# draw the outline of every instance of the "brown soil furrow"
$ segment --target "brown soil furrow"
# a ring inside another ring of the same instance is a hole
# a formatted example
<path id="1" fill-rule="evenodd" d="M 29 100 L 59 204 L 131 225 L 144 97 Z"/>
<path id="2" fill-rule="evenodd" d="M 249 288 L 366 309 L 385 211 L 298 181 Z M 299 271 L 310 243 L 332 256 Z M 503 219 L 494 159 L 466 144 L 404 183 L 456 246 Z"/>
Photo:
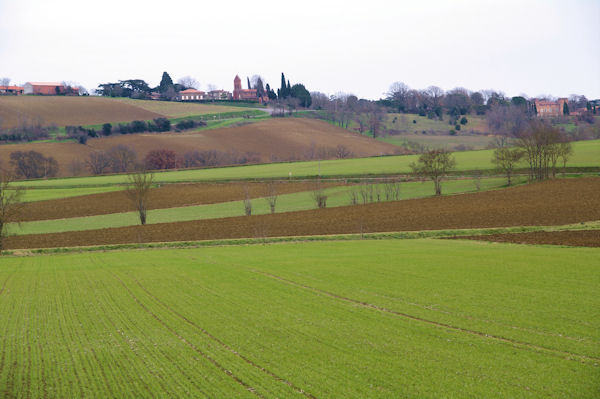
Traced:
<path id="1" fill-rule="evenodd" d="M 135 277 L 130 277 L 133 278 L 137 285 L 153 299 L 169 311 L 205 335 L 225 349 L 241 359 L 248 364 L 258 369 L 278 381 L 290 387 L 299 393 L 309 398 L 316 399 L 315 396 L 298 387 L 286 379 L 277 375 L 271 371 L 251 360 L 234 349 L 215 336 L 186 317 L 168 305 L 163 302 L 145 288 Z"/>
<path id="2" fill-rule="evenodd" d="M 245 198 L 245 188 L 252 199 L 266 196 L 268 192 L 268 187 L 267 183 L 238 182 L 224 184 L 211 183 L 183 184 L 171 184 L 152 189 L 150 195 L 148 209 L 157 209 L 219 203 L 223 202 L 241 200 Z M 126 196 L 125 191 L 116 191 L 61 199 L 49 200 L 26 203 L 18 218 L 20 222 L 78 217 L 135 211 L 134 203 Z M 276 184 L 277 195 L 287 194 L 313 190 L 315 182 L 291 182 L 283 181 Z M 321 184 L 323 188 L 344 185 L 342 181 L 337 182 L 325 182 Z"/>
<path id="3" fill-rule="evenodd" d="M 357 300 L 303 284 L 269 273 L 257 270 L 251 270 L 254 272 L 265 276 L 275 280 L 329 297 L 358 305 L 362 307 L 376 310 L 382 312 L 432 325 L 450 330 L 482 337 L 505 343 L 510 344 L 520 349 L 533 350 L 540 353 L 544 353 L 556 356 L 570 360 L 575 360 L 583 362 L 590 361 L 596 362 L 600 361 L 600 357 L 596 357 L 583 355 L 541 346 L 500 336 L 463 328 L 444 323 L 431 320 L 390 309 L 366 302 Z"/>
<path id="4" fill-rule="evenodd" d="M 185 241 L 236 238 L 251 238 L 406 231 L 482 228 L 495 227 L 564 225 L 581 222 L 600 220 L 600 178 L 557 180 L 500 190 L 451 196 L 378 203 L 266 215 L 246 216 L 138 226 L 58 233 L 14 236 L 6 237 L 6 247 L 10 249 L 64 247 L 131 243 Z"/>
<path id="5" fill-rule="evenodd" d="M 181 335 L 160 318 L 138 299 L 138 298 L 124 282 L 123 280 L 113 273 L 109 272 L 125 289 L 137 304 L 147 313 L 172 334 L 212 364 L 221 371 L 230 377 L 250 392 L 259 397 L 263 398 L 265 397 L 254 388 L 237 376 L 231 371 L 227 369 L 213 358 Z"/>
<path id="6" fill-rule="evenodd" d="M 559 245 L 579 247 L 600 247 L 600 230 L 575 230 L 573 231 L 545 231 L 541 232 L 511 233 L 473 236 L 460 236 L 452 237 L 452 239 L 463 239 L 483 241 L 511 243 L 526 244 L 536 244 Z"/>

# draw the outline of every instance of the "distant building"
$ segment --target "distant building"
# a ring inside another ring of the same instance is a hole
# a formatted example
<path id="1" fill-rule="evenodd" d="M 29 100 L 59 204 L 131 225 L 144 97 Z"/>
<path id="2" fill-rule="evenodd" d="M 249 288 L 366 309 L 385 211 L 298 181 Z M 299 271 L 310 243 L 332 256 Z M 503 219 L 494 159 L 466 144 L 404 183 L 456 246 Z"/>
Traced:
<path id="1" fill-rule="evenodd" d="M 261 103 L 269 101 L 267 96 L 258 97 L 256 89 L 242 89 L 242 85 L 241 80 L 237 74 L 234 79 L 234 83 L 233 100 L 256 101 Z"/>
<path id="2" fill-rule="evenodd" d="M 257 89 L 242 89 L 241 79 L 237 74 L 234 79 L 234 83 L 233 100 L 243 100 L 258 101 L 257 94 Z"/>
<path id="3" fill-rule="evenodd" d="M 178 93 L 178 100 L 183 101 L 192 101 L 201 100 L 205 99 L 206 92 L 194 89 L 187 89 Z"/>
<path id="4" fill-rule="evenodd" d="M 537 98 L 535 101 L 535 105 L 538 117 L 556 117 L 560 116 L 564 114 L 564 107 L 566 103 L 568 107 L 568 98 L 560 98 L 556 101 L 538 100 Z"/>
<path id="5" fill-rule="evenodd" d="M 231 100 L 232 96 L 231 92 L 230 92 L 223 90 L 212 90 L 205 94 L 205 99 L 210 100 Z"/>
<path id="6" fill-rule="evenodd" d="M 16 86 L 0 86 L 0 95 L 22 95 L 24 92 L 24 87 Z"/>
<path id="7" fill-rule="evenodd" d="M 45 95 L 53 95 L 66 94 L 67 89 L 62 83 L 52 82 L 27 82 L 24 86 L 24 94 Z"/>

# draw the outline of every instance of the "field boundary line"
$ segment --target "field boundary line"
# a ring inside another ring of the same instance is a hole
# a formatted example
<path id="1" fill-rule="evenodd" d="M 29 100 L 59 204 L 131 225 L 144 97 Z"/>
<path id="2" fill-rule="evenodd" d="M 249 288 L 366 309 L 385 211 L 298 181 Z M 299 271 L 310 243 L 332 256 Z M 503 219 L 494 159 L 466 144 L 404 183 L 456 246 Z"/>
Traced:
<path id="1" fill-rule="evenodd" d="M 243 355 L 206 330 L 187 318 L 171 307 L 163 302 L 145 288 L 135 277 L 130 276 L 140 288 L 156 302 L 181 319 L 195 328 L 230 352 L 243 360 L 248 364 L 256 368 L 270 376 L 276 380 L 292 388 L 299 393 L 311 399 L 317 399 L 314 395 L 295 385 L 286 379 L 277 375 L 271 371 L 256 363 Z"/>
<path id="2" fill-rule="evenodd" d="M 144 305 L 124 282 L 124 281 L 115 274 L 107 270 L 107 272 L 119 282 L 139 306 L 156 320 L 165 328 L 180 340 L 212 364 L 239 384 L 243 386 L 246 390 L 261 398 L 265 398 L 265 396 L 260 393 L 253 387 L 234 374 L 209 355 L 196 346 L 169 326 L 145 305 Z"/>
<path id="3" fill-rule="evenodd" d="M 438 327 L 482 337 L 510 344 L 520 349 L 531 350 L 538 352 L 560 357 L 569 360 L 579 361 L 583 363 L 600 361 L 600 357 L 589 356 L 545 347 L 504 337 L 464 328 L 459 327 L 444 323 L 431 320 L 397 311 L 373 304 L 340 295 L 293 281 L 270 273 L 254 269 L 251 269 L 252 272 L 280 281 L 286 284 L 298 287 L 318 294 L 358 305 L 364 308 L 371 309 L 420 322 Z"/>

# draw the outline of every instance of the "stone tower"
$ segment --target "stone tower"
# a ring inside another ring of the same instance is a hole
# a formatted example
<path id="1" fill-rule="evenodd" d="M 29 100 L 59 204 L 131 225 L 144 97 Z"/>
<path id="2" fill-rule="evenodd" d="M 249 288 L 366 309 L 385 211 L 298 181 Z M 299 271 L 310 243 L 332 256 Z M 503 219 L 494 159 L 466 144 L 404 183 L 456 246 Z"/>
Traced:
<path id="1" fill-rule="evenodd" d="M 237 74 L 234 79 L 234 83 L 233 98 L 235 100 L 239 100 L 240 98 L 240 93 L 242 89 L 241 80 L 239 76 Z"/>

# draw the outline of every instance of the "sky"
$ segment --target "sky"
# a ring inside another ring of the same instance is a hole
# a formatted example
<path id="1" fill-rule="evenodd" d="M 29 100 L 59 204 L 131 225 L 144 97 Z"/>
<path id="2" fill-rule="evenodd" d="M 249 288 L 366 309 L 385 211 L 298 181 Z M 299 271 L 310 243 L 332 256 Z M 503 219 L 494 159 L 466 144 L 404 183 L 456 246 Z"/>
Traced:
<path id="1" fill-rule="evenodd" d="M 471 90 L 494 89 L 511 96 L 526 94 L 530 97 L 545 95 L 560 97 L 581 93 L 591 99 L 600 98 L 600 0 L 496 0 L 344 1 L 330 0 L 291 2 L 283 0 L 244 1 L 150 0 L 112 0 L 92 1 L 70 0 L 0 0 L 0 77 L 9 77 L 13 83 L 22 84 L 28 81 L 74 81 L 91 90 L 101 83 L 129 79 L 144 79 L 152 86 L 158 85 L 164 70 L 175 80 L 190 75 L 206 90 L 209 84 L 231 91 L 236 73 L 243 79 L 259 73 L 274 88 L 279 87 L 282 71 L 292 84 L 303 83 L 309 90 L 332 94 L 343 92 L 371 99 L 383 98 L 392 83 L 400 80 L 415 90 L 435 85 L 447 90 L 460 86 Z"/>

